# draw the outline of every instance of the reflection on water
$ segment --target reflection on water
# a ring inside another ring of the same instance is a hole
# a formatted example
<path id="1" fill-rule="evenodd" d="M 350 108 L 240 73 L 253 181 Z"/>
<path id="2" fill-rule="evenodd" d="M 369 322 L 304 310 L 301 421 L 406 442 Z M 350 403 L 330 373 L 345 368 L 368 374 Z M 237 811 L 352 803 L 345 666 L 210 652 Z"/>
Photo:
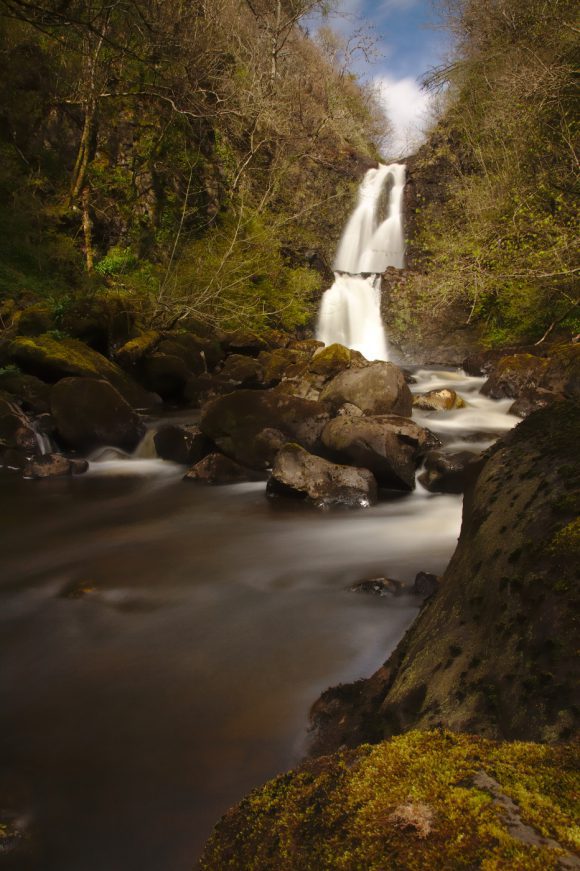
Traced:
<path id="1" fill-rule="evenodd" d="M 345 591 L 359 578 L 382 574 L 409 582 L 419 570 L 442 572 L 455 545 L 460 525 L 461 497 L 433 496 L 421 491 L 359 513 L 319 514 L 296 505 L 269 505 L 262 483 L 213 488 L 181 482 L 182 469 L 139 452 L 131 458 L 107 454 L 93 457 L 88 475 L 33 483 L 6 474 L 1 480 L 3 542 L 0 571 L 2 668 L 0 674 L 1 804 L 13 795 L 33 816 L 40 841 L 42 871 L 176 871 L 190 868 L 213 823 L 226 808 L 254 786 L 296 762 L 303 749 L 308 709 L 320 691 L 330 684 L 370 674 L 396 644 L 418 610 L 411 596 L 374 598 Z M 438 428 L 439 415 L 427 424 Z"/>

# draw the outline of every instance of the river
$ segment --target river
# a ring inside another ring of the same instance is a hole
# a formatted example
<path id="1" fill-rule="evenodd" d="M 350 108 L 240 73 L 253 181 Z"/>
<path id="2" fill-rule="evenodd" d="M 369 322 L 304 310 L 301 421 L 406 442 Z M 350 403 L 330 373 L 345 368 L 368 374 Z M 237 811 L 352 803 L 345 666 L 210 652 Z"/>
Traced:
<path id="1" fill-rule="evenodd" d="M 441 573 L 453 552 L 460 529 L 461 496 L 427 494 L 422 488 L 360 512 L 317 513 L 298 504 L 267 501 L 262 483 L 211 488 L 182 482 L 183 468 L 149 456 L 150 437 L 134 458 L 122 458 L 106 452 L 93 459 L 88 474 L 72 478 L 29 482 L 0 469 L 2 528 L 0 587 L 0 747 L 0 805 L 13 804 L 28 818 L 39 850 L 32 867 L 47 871 L 184 871 L 191 868 L 217 817 L 253 787 L 298 762 L 305 749 L 308 709 L 324 687 L 370 674 L 394 648 L 417 613 L 419 602 L 411 595 L 377 597 L 349 592 L 349 584 L 380 574 L 410 582 L 419 570 Z M 448 449 L 483 449 L 518 420 L 506 414 L 509 402 L 493 402 L 476 393 L 482 382 L 455 371 L 417 371 L 416 392 L 449 384 L 469 402 L 467 409 L 414 416 L 439 434 Z"/>

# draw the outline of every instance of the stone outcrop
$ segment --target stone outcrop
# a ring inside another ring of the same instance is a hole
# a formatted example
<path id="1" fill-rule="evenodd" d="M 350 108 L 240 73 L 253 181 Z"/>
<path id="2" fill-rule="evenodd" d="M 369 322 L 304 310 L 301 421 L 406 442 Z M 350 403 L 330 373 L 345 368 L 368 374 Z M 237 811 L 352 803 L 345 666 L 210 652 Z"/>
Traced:
<path id="1" fill-rule="evenodd" d="M 197 425 L 180 425 L 168 424 L 163 426 L 155 433 L 154 442 L 157 454 L 160 458 L 184 465 L 193 465 L 203 459 L 212 449 L 211 443 Z"/>
<path id="2" fill-rule="evenodd" d="M 442 579 L 440 590 L 431 598 L 390 659 L 368 680 L 326 691 L 312 709 L 315 753 L 377 740 L 415 728 L 443 727 L 498 738 L 545 741 L 564 740 L 579 733 L 578 693 L 579 662 L 573 655 L 577 638 L 576 613 L 579 604 L 577 570 L 580 542 L 577 452 L 580 411 L 577 404 L 565 400 L 532 415 L 491 448 L 479 474 L 465 496 L 463 522 L 458 547 Z"/>
<path id="3" fill-rule="evenodd" d="M 313 455 L 296 444 L 289 443 L 278 452 L 267 486 L 267 492 L 270 497 L 289 496 L 302 498 L 317 508 L 325 509 L 333 507 L 357 508 L 370 506 L 377 501 L 377 486 L 373 475 L 366 469 L 335 464 Z"/>

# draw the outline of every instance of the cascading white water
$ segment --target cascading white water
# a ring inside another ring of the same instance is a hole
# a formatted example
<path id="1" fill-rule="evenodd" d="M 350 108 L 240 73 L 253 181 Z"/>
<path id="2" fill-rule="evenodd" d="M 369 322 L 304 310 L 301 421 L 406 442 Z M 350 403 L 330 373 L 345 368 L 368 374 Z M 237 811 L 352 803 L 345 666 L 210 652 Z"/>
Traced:
<path id="1" fill-rule="evenodd" d="M 369 360 L 388 360 L 386 337 L 380 311 L 381 295 L 381 275 L 389 265 L 401 269 L 404 265 L 404 243 L 402 219 L 402 203 L 405 180 L 405 166 L 401 164 L 380 165 L 377 169 L 368 170 L 359 189 L 358 203 L 345 226 L 334 261 L 335 283 L 323 294 L 317 328 L 317 338 L 327 345 L 337 342 L 360 352 Z M 386 219 L 379 223 L 379 207 L 381 196 L 388 181 L 392 182 L 388 197 L 388 210 Z"/>

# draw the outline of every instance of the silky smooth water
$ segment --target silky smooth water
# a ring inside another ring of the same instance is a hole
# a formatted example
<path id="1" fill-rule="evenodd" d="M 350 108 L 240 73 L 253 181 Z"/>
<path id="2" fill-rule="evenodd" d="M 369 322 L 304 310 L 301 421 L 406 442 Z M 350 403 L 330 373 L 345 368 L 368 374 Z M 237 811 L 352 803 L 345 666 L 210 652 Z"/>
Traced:
<path id="1" fill-rule="evenodd" d="M 461 496 L 431 495 L 420 489 L 365 511 L 320 514 L 299 504 L 267 502 L 262 483 L 213 488 L 182 482 L 183 468 L 154 458 L 149 437 L 132 458 L 110 450 L 93 456 L 88 474 L 70 479 L 27 481 L 0 471 L 2 517 L 0 641 L 0 806 L 15 807 L 29 817 L 39 847 L 36 868 L 46 871 L 180 871 L 192 868 L 203 843 L 220 814 L 252 788 L 297 762 L 305 749 L 308 709 L 325 686 L 371 674 L 393 649 L 418 611 L 418 601 L 409 595 L 377 598 L 347 591 L 353 581 L 382 574 L 409 582 L 419 570 L 442 572 L 453 550 L 460 529 Z M 426 423 L 450 441 L 472 434 L 471 412 L 499 415 L 485 439 L 518 421 L 472 391 L 478 381 L 452 372 L 422 373 L 415 390 L 440 381 L 458 388 L 473 405 L 464 413 L 426 415 Z M 73 588 L 87 591 L 75 598 L 62 595 Z"/>

